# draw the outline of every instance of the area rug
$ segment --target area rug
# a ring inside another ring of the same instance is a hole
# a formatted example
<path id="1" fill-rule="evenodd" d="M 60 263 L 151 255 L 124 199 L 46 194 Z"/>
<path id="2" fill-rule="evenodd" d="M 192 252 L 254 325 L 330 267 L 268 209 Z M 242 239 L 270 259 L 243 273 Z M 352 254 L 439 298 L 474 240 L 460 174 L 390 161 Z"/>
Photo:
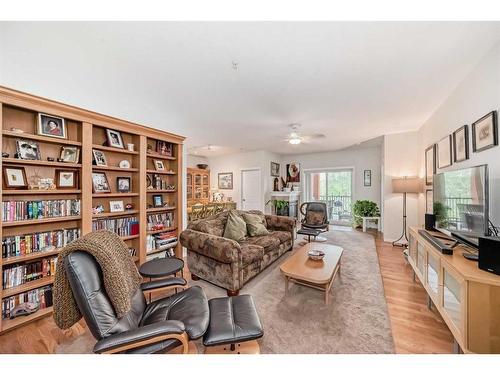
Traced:
<path id="1" fill-rule="evenodd" d="M 394 347 L 391 329 L 374 240 L 370 234 L 354 231 L 330 231 L 325 234 L 329 243 L 344 247 L 341 274 L 337 276 L 332 287 L 330 302 L 325 306 L 323 292 L 295 284 L 290 284 L 289 295 L 284 297 L 284 280 L 278 266 L 287 259 L 291 253 L 285 254 L 243 288 L 240 294 L 252 294 L 266 335 L 259 340 L 262 353 L 333 353 L 394 353 Z M 88 332 L 72 342 L 61 344 L 56 352 L 63 353 L 90 353 L 95 342 Z M 226 291 L 201 280 L 196 282 L 190 281 L 190 285 L 201 285 L 208 298 L 224 296 Z"/>

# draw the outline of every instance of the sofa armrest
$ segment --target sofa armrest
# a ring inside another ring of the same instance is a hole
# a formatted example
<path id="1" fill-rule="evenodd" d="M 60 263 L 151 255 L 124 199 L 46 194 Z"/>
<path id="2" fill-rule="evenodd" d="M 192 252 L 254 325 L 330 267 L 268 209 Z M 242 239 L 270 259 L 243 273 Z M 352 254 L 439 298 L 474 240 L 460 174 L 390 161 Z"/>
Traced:
<path id="1" fill-rule="evenodd" d="M 241 257 L 241 248 L 238 242 L 233 240 L 189 229 L 185 229 L 180 235 L 180 239 L 182 246 L 187 248 L 187 249 L 216 260 L 223 263 L 231 263 L 238 262 Z"/>
<path id="2" fill-rule="evenodd" d="M 265 215 L 268 229 L 274 230 L 287 231 L 291 233 L 293 239 L 293 235 L 296 225 L 296 219 L 286 216 L 269 215 Z"/>

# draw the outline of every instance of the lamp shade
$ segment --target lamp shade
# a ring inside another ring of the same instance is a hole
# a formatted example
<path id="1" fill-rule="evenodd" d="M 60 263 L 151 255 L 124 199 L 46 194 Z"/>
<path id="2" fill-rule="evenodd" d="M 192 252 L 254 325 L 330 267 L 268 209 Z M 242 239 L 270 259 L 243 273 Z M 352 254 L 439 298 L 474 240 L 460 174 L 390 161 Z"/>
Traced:
<path id="1" fill-rule="evenodd" d="M 416 177 L 408 177 L 404 177 L 392 178 L 392 183 L 393 193 L 420 193 L 422 190 L 422 182 L 420 178 Z"/>

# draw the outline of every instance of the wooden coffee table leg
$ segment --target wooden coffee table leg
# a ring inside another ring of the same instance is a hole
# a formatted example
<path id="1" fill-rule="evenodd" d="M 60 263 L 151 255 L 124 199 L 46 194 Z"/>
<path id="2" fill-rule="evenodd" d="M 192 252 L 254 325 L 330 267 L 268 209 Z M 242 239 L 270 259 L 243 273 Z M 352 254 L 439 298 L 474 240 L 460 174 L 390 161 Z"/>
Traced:
<path id="1" fill-rule="evenodd" d="M 285 276 L 285 298 L 288 294 L 288 290 L 289 278 L 288 276 Z"/>
<path id="2" fill-rule="evenodd" d="M 329 299 L 329 293 L 330 289 L 329 288 L 329 284 L 325 284 L 325 304 L 328 305 Z"/>

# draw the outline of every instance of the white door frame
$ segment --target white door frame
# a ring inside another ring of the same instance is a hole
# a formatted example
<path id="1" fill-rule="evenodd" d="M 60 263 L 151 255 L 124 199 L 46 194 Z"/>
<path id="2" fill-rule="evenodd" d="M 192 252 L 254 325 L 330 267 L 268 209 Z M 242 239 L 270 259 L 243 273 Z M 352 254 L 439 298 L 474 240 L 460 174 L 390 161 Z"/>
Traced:
<path id="1" fill-rule="evenodd" d="M 243 172 L 250 171 L 258 171 L 259 173 L 259 187 L 260 185 L 259 191 L 260 189 L 259 196 L 259 205 L 262 212 L 264 212 L 263 208 L 263 196 L 262 175 L 262 171 L 260 167 L 248 167 L 250 168 L 246 168 L 240 169 L 240 206 L 242 210 L 243 208 Z"/>

